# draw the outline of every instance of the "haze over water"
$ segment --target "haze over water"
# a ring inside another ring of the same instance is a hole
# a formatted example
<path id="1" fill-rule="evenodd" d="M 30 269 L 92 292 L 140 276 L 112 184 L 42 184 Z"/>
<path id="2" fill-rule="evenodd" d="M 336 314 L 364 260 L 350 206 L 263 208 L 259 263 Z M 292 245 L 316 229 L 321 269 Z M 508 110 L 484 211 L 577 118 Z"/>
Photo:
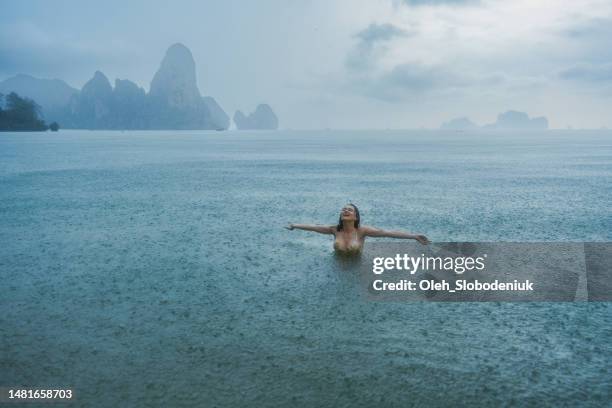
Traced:
<path id="1" fill-rule="evenodd" d="M 612 237 L 612 131 L 480 132 L 404 131 L 140 132 L 63 131 L 56 135 L 7 133 L 0 136 L 0 278 L 3 284 L 0 321 L 1 384 L 71 386 L 84 406 L 185 405 L 201 402 L 210 405 L 286 406 L 290 404 L 370 406 L 535 404 L 601 406 L 611 399 L 610 346 L 611 309 L 608 303 L 462 303 L 373 303 L 361 298 L 356 268 L 333 257 L 331 237 L 283 228 L 288 222 L 335 224 L 340 208 L 349 200 L 359 206 L 365 224 L 424 233 L 433 241 L 610 241 Z"/>

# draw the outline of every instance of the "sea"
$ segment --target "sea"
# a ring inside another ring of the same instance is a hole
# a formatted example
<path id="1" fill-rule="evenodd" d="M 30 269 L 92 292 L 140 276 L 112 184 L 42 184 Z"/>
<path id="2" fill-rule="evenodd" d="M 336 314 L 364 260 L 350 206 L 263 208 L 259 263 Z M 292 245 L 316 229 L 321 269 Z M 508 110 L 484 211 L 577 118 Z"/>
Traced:
<path id="1" fill-rule="evenodd" d="M 362 224 L 425 234 L 432 242 L 608 242 L 612 240 L 612 131 L 551 130 L 547 131 L 322 130 L 236 131 L 113 131 L 61 130 L 56 133 L 1 133 L 0 143 L 0 387 L 74 390 L 74 401 L 66 406 L 101 407 L 131 406 L 284 407 L 590 406 L 599 407 L 612 404 L 612 306 L 605 302 L 470 303 L 410 302 L 373 302 L 361 296 L 355 265 L 334 255 L 331 236 L 283 228 L 289 223 L 336 224 L 341 207 L 350 202 L 360 209 Z"/>

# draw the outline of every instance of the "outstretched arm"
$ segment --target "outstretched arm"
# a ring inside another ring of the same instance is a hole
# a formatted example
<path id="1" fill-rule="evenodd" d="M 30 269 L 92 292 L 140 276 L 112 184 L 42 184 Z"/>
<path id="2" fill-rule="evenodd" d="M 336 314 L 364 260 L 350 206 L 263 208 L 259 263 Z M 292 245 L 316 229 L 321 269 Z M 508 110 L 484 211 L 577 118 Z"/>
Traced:
<path id="1" fill-rule="evenodd" d="M 390 231 L 372 227 L 365 226 L 361 228 L 365 231 L 364 232 L 365 236 L 376 237 L 384 237 L 404 239 L 413 239 L 424 245 L 426 245 L 430 243 L 429 239 L 425 235 L 415 234 L 408 233 L 399 231 Z"/>
<path id="2" fill-rule="evenodd" d="M 313 225 L 303 224 L 294 224 L 290 223 L 289 225 L 284 228 L 291 230 L 296 229 L 298 229 L 316 232 L 323 234 L 334 234 L 334 227 L 332 226 Z"/>

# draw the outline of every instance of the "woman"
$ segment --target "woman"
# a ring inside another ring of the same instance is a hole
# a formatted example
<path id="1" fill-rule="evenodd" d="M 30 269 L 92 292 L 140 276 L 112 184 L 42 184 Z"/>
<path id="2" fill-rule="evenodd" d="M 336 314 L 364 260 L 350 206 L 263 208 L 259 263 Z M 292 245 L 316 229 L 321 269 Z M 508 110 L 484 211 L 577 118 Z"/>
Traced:
<path id="1" fill-rule="evenodd" d="M 337 252 L 348 253 L 359 253 L 363 248 L 365 237 L 387 237 L 394 238 L 413 239 L 426 246 L 430 242 L 426 236 L 396 231 L 388 231 L 368 226 L 360 226 L 360 216 L 358 208 L 354 204 L 350 203 L 342 208 L 337 226 L 327 226 L 296 224 L 289 224 L 286 228 L 290 230 L 299 229 L 333 235 L 335 236 L 334 244 L 334 248 Z"/>

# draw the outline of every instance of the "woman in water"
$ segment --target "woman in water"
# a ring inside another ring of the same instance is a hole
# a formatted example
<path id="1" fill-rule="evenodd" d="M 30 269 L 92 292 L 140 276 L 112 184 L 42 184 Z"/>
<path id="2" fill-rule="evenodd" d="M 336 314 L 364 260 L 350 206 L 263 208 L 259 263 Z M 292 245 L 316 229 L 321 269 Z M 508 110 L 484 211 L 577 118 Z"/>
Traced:
<path id="1" fill-rule="evenodd" d="M 334 226 L 328 226 L 297 224 L 289 224 L 286 228 L 290 230 L 299 229 L 333 235 L 335 236 L 334 245 L 334 249 L 339 252 L 350 253 L 359 253 L 363 248 L 365 237 L 385 237 L 407 239 L 413 239 L 426 246 L 430 242 L 426 236 L 396 231 L 387 231 L 373 227 L 360 225 L 360 216 L 358 208 L 353 204 L 347 204 L 342 208 L 339 219 L 338 224 Z"/>

